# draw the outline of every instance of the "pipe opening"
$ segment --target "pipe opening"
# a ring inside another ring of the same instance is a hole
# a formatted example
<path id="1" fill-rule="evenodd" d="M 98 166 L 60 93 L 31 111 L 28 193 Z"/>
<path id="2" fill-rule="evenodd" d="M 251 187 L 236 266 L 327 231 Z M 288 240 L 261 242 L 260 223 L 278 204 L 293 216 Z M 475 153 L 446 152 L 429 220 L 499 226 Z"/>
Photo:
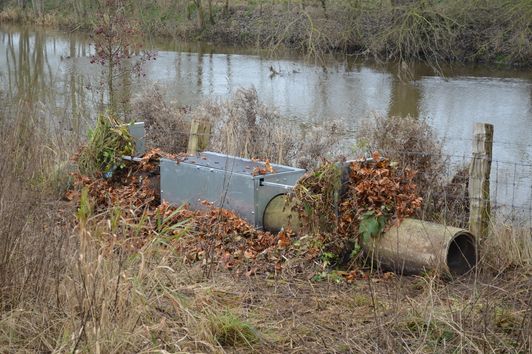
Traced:
<path id="1" fill-rule="evenodd" d="M 278 194 L 270 200 L 264 210 L 263 219 L 263 226 L 264 230 L 268 231 L 274 234 L 278 233 L 283 227 L 286 227 L 293 223 L 297 225 L 297 220 L 292 220 L 292 212 L 291 208 L 293 206 L 287 204 L 287 194 Z"/>
<path id="2" fill-rule="evenodd" d="M 462 275 L 468 272 L 476 265 L 477 261 L 476 247 L 474 237 L 468 233 L 458 233 L 450 243 L 447 255 L 447 265 L 449 270 L 452 275 Z"/>

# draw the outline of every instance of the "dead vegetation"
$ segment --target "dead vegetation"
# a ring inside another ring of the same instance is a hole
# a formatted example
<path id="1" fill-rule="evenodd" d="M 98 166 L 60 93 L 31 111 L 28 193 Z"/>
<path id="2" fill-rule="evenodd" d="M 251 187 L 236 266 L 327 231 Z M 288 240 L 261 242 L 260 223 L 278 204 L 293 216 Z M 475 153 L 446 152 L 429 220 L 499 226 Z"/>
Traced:
<path id="1" fill-rule="evenodd" d="M 141 121 L 145 122 L 146 134 L 146 144 L 148 149 L 159 148 L 169 153 L 178 153 L 186 151 L 188 139 L 188 133 L 190 130 L 190 122 L 186 117 L 187 109 L 167 102 L 162 95 L 158 87 L 154 86 L 148 90 L 133 103 L 131 115 L 134 121 Z"/>
<path id="2" fill-rule="evenodd" d="M 318 60 L 331 51 L 384 61 L 406 62 L 422 60 L 438 70 L 441 64 L 447 62 L 485 62 L 529 66 L 532 48 L 530 19 L 532 12 L 532 6 L 528 0 L 496 0 L 384 1 L 364 0 L 310 1 L 306 0 L 270 2 L 233 0 L 229 2 L 213 1 L 206 3 L 185 0 L 172 2 L 132 0 L 125 3 L 126 16 L 140 22 L 143 32 L 188 40 L 204 40 L 210 42 L 257 46 L 275 51 L 282 46 L 299 50 Z M 66 27 L 72 29 L 89 29 L 98 17 L 99 7 L 91 3 L 76 2 L 71 6 L 64 6 L 63 1 L 46 1 L 42 13 L 36 12 L 29 6 L 23 10 L 12 1 L 5 4 L 0 13 L 0 19 L 4 22 L 33 23 Z"/>
<path id="3" fill-rule="evenodd" d="M 271 162 L 290 165 L 303 168 L 312 168 L 318 166 L 324 159 L 333 157 L 339 146 L 339 139 L 342 135 L 342 122 L 334 121 L 312 126 L 306 129 L 296 122 L 282 116 L 273 109 L 260 101 L 254 88 L 237 90 L 231 99 L 209 110 L 213 121 L 213 132 L 210 139 L 209 150 L 220 152 L 246 158 L 269 159 Z M 208 107 L 214 107 L 211 103 Z"/>
<path id="4" fill-rule="evenodd" d="M 63 166 L 67 154 L 74 151 L 69 142 L 51 133 L 29 107 L 21 107 L 18 112 L 0 112 L 0 147 L 5 153 L 0 155 L 0 352 L 131 352 L 154 351 L 181 352 L 404 352 L 529 352 L 532 346 L 531 251 L 529 230 L 494 227 L 494 233 L 483 245 L 480 267 L 468 277 L 445 281 L 431 274 L 415 277 L 360 273 L 348 277 L 334 271 L 316 279 L 305 263 L 287 262 L 282 272 L 276 271 L 274 261 L 272 271 L 246 274 L 249 270 L 245 250 L 250 249 L 260 259 L 262 251 L 249 247 L 249 228 L 232 215 L 209 209 L 198 219 L 206 222 L 197 224 L 194 212 L 158 205 L 156 195 L 142 195 L 149 187 L 133 174 L 115 175 L 113 183 L 100 181 L 74 196 L 79 203 L 58 200 L 68 180 Z M 213 258 L 198 258 L 193 262 L 183 262 L 183 254 L 175 245 L 199 244 L 194 237 L 203 237 L 206 253 L 236 256 L 239 250 L 227 245 L 245 245 L 241 264 L 245 271 L 238 273 L 236 263 L 230 272 Z M 284 246 L 281 235 L 265 241 Z M 212 232 L 227 233 L 229 239 L 213 237 Z M 150 202 L 145 205 L 130 202 L 138 197 Z M 144 240 L 130 248 L 131 240 Z M 154 161 L 148 157 L 143 163 L 148 166 Z"/>
<path id="5" fill-rule="evenodd" d="M 330 159 L 338 154 L 341 139 L 346 136 L 343 132 L 343 123 L 339 121 L 330 121 L 325 123 L 304 126 L 281 115 L 274 109 L 261 102 L 254 88 L 239 88 L 229 99 L 222 101 L 207 101 L 191 109 L 178 107 L 167 103 L 155 86 L 135 102 L 132 116 L 137 121 L 144 120 L 146 124 L 148 148 L 157 148 L 170 153 L 186 152 L 190 130 L 191 121 L 208 122 L 212 127 L 207 139 L 208 143 L 206 150 L 218 152 L 246 158 L 257 158 L 263 160 L 269 160 L 273 163 L 285 164 L 305 168 L 317 167 L 324 159 Z"/>
<path id="6" fill-rule="evenodd" d="M 443 144 L 426 121 L 411 117 L 388 117 L 376 115 L 365 122 L 357 132 L 357 146 L 359 153 L 377 150 L 403 168 L 407 168 L 418 172 L 414 178 L 414 182 L 423 198 L 423 205 L 418 213 L 418 217 L 424 220 L 429 220 L 460 227 L 467 226 L 469 214 L 468 179 L 469 173 L 468 166 L 460 166 L 454 170 L 450 168 L 451 162 L 448 156 L 443 153 Z"/>

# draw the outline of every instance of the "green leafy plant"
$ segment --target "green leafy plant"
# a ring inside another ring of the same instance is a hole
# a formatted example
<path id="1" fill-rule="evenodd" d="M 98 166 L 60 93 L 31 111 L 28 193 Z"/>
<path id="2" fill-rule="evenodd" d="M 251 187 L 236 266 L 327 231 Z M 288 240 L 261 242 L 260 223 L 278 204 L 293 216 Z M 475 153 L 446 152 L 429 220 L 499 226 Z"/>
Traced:
<path id="1" fill-rule="evenodd" d="M 76 215 L 81 225 L 85 226 L 89 218 L 92 214 L 92 206 L 90 201 L 89 192 L 88 188 L 84 187 L 81 192 L 79 207 L 78 207 Z"/>
<path id="2" fill-rule="evenodd" d="M 325 270 L 315 274 L 311 279 L 312 281 L 317 282 L 326 281 L 337 284 L 341 283 L 345 281 L 341 274 L 337 271 L 335 270 L 329 271 Z"/>
<path id="3" fill-rule="evenodd" d="M 94 129 L 89 132 L 89 142 L 82 150 L 78 160 L 78 165 L 81 173 L 87 175 L 93 176 L 99 173 L 106 174 L 112 173 L 113 169 L 119 169 L 125 166 L 122 156 L 127 155 L 132 155 L 134 151 L 134 147 L 133 140 L 126 125 L 121 124 L 113 114 L 109 114 L 105 115 L 101 114 L 98 118 Z"/>
<path id="4" fill-rule="evenodd" d="M 180 220 L 179 215 L 183 210 L 183 206 L 182 206 L 172 211 L 169 215 L 161 214 L 157 209 L 156 218 L 156 224 L 155 231 L 159 234 L 158 241 L 163 244 L 168 245 L 168 241 L 173 240 L 171 239 L 177 240 L 187 232 L 190 221 L 189 219 Z"/>
<path id="5" fill-rule="evenodd" d="M 386 225 L 388 218 L 384 215 L 378 215 L 372 210 L 365 213 L 360 217 L 359 232 L 361 238 L 363 243 L 367 244 L 371 239 L 380 235 L 384 229 Z"/>

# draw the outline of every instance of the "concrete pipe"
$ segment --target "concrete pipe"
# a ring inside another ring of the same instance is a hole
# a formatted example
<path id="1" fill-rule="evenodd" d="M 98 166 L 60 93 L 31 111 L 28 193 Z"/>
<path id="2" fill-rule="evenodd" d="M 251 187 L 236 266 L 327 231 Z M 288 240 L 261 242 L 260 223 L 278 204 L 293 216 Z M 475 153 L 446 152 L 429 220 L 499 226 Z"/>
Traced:
<path id="1" fill-rule="evenodd" d="M 471 270 L 477 263 L 477 253 L 475 237 L 469 232 L 463 229 L 446 226 L 414 219 L 406 219 L 397 227 L 393 227 L 372 242 L 365 250 L 370 257 L 384 268 L 407 274 L 418 274 L 424 271 L 433 270 L 441 274 L 460 275 L 464 274 Z"/>
<path id="2" fill-rule="evenodd" d="M 264 211 L 263 220 L 263 226 L 265 230 L 273 233 L 277 233 L 284 227 L 290 226 L 293 231 L 298 231 L 300 222 L 297 213 L 292 211 L 293 203 L 289 202 L 286 194 L 280 194 L 270 200 Z"/>

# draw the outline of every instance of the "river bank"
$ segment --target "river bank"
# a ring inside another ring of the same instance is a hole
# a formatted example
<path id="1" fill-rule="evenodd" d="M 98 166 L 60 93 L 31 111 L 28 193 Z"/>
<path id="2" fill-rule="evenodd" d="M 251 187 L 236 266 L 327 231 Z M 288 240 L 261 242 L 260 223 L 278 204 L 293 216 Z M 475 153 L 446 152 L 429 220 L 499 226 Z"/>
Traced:
<path id="1" fill-rule="evenodd" d="M 131 0 L 124 3 L 124 10 L 127 17 L 135 20 L 144 33 L 186 40 L 197 40 L 246 46 L 256 46 L 274 51 L 286 47 L 297 50 L 319 60 L 324 54 L 334 52 L 383 61 L 424 61 L 437 68 L 445 62 L 488 63 L 509 66 L 530 66 L 532 54 L 532 32 L 531 28 L 532 6 L 528 1 L 510 1 L 506 0 L 488 1 L 475 0 L 459 1 L 449 0 L 437 2 L 427 1 L 400 1 L 388 2 L 360 1 L 314 2 L 294 1 L 290 2 L 246 4 L 240 1 L 226 2 L 164 2 L 156 3 L 139 0 Z M 0 22 L 34 23 L 89 32 L 99 14 L 96 5 L 89 3 L 80 3 L 75 6 L 64 6 L 63 2 L 49 1 L 41 10 L 23 9 L 7 5 L 0 14 Z"/>
<path id="2" fill-rule="evenodd" d="M 130 184 L 118 184 L 114 190 L 104 179 L 85 179 L 94 193 L 73 190 L 72 159 L 85 143 L 88 129 L 94 132 L 93 119 L 106 100 L 99 82 L 100 68 L 89 63 L 90 46 L 85 34 L 50 31 L 28 26 L 2 31 L 0 45 L 6 54 L 0 61 L 2 84 L 0 95 L 0 158 L 0 352 L 310 352 L 528 352 L 532 346 L 530 284 L 532 253 L 529 224 L 519 224 L 519 216 L 529 223 L 529 178 L 532 173 L 529 158 L 530 87 L 527 72 L 495 75 L 470 69 L 456 77 L 446 79 L 423 73 L 410 83 L 398 82 L 393 74 L 362 65 L 335 64 L 324 68 L 305 64 L 303 60 L 271 60 L 244 54 L 169 50 L 160 52 L 157 61 L 146 66 L 145 84 L 124 75 L 119 93 L 132 103 L 131 118 L 152 124 L 148 136 L 157 130 L 164 133 L 155 146 L 180 143 L 175 149 L 187 148 L 191 120 L 218 116 L 220 130 L 214 129 L 209 149 L 228 153 L 229 141 L 263 150 L 265 158 L 271 159 L 290 154 L 300 158 L 308 150 L 314 163 L 327 154 L 319 148 L 343 142 L 337 134 L 340 126 L 327 118 L 343 118 L 351 128 L 340 133 L 361 133 L 356 124 L 365 112 L 381 108 L 384 116 L 374 122 L 359 149 L 390 146 L 406 160 L 415 161 L 422 182 L 448 183 L 449 188 L 422 188 L 423 193 L 433 195 L 442 221 L 454 225 L 469 214 L 454 201 L 463 199 L 467 176 L 456 174 L 446 160 L 443 172 L 434 158 L 443 157 L 438 149 L 457 147 L 459 163 L 469 162 L 472 135 L 467 130 L 478 117 L 490 117 L 496 122 L 494 147 L 493 234 L 483 239 L 478 268 L 466 277 L 446 280 L 431 272 L 414 276 L 374 271 L 353 259 L 345 266 L 336 266 L 338 255 L 324 249 L 317 258 L 290 257 L 285 248 L 302 247 L 308 255 L 325 242 L 306 235 L 285 237 L 262 234 L 229 215 L 233 223 L 221 222 L 224 212 L 198 216 L 179 208 L 165 214 L 165 205 L 146 206 L 157 198 Z M 230 101 L 211 102 L 242 87 L 257 86 L 257 92 L 244 92 Z M 258 236 L 281 262 L 262 262 L 265 253 L 258 252 Z M 332 128 L 324 132 L 309 123 L 310 111 Z M 433 133 L 420 117 L 431 116 L 438 133 Z M 389 120 L 385 117 L 406 112 L 417 118 Z M 434 137 L 450 132 L 452 139 L 445 145 Z M 511 216 L 500 218 L 504 204 L 511 204 Z M 104 157 L 123 155 L 106 148 Z M 297 128 L 305 124 L 309 127 L 303 137 Z M 281 73 L 270 79 L 272 65 Z M 162 88 L 147 90 L 155 81 Z M 280 257 L 274 252 L 276 246 L 283 249 Z M 174 220 L 181 209 L 184 220 Z M 351 136 L 345 145 L 356 143 Z M 233 265 L 231 257 L 242 261 Z"/>
<path id="3" fill-rule="evenodd" d="M 311 265 L 306 257 L 292 257 L 283 251 L 283 269 L 272 268 L 275 252 L 254 254 L 256 235 L 271 248 L 303 247 L 309 236 L 283 238 L 254 230 L 240 220 L 228 214 L 207 213 L 199 217 L 183 208 L 169 209 L 167 204 L 158 205 L 154 196 L 135 186 L 143 182 L 109 184 L 105 179 L 83 177 L 84 190 L 73 189 L 67 171 L 73 167 L 71 157 L 80 148 L 84 138 L 73 131 L 67 134 L 60 127 L 54 132 L 47 123 L 49 119 L 39 103 L 20 101 L 0 110 L 0 148 L 8 153 L 0 155 L 0 328 L 0 352 L 154 352 L 342 352 L 528 352 L 532 344 L 530 300 L 531 251 L 529 230 L 498 223 L 492 235 L 483 240 L 479 268 L 467 276 L 446 280 L 432 273 L 415 276 L 373 271 L 353 261 L 348 270 L 337 268 L 328 251 Z M 240 121 L 245 121 L 249 112 L 261 112 L 265 109 L 245 109 L 258 100 L 233 100 L 231 112 L 240 112 Z M 152 106 L 155 113 L 175 118 L 176 114 L 144 101 L 141 105 L 147 116 Z M 245 249 L 228 250 L 229 255 L 241 260 L 228 267 L 225 246 L 246 245 Z M 408 130 L 416 139 L 399 139 L 418 142 L 422 134 Z M 413 155 L 416 160 L 426 164 L 426 155 Z"/>

